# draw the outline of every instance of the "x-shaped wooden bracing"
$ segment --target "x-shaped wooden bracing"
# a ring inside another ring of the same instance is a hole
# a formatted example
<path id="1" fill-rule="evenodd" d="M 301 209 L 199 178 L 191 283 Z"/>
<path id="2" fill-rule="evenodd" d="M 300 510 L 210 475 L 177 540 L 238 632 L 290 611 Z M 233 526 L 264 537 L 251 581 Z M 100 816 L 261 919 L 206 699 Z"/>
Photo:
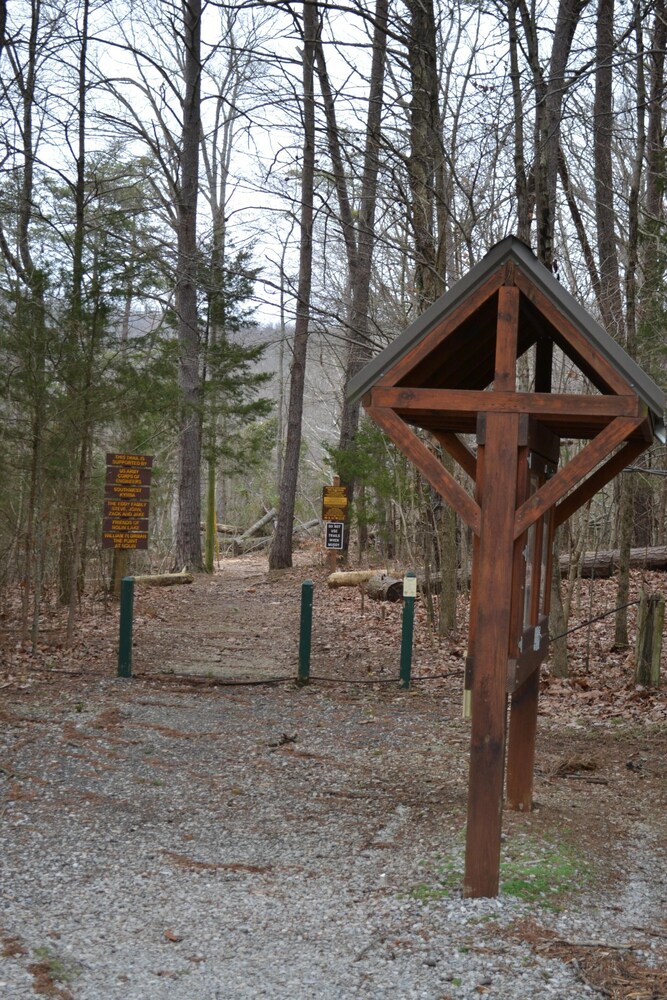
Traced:
<path id="1" fill-rule="evenodd" d="M 439 412 L 460 409 L 462 404 L 478 413 L 501 410 L 505 412 L 526 412 L 536 417 L 565 412 L 573 397 L 548 394 L 466 392 L 454 390 L 376 388 L 372 391 L 368 414 L 409 458 L 433 487 L 455 510 L 476 535 L 480 534 L 481 516 L 480 507 L 396 411 L 408 414 L 412 411 L 433 409 Z M 519 537 L 550 509 L 555 508 L 555 524 L 561 524 L 649 446 L 645 438 L 629 440 L 645 421 L 647 414 L 645 405 L 635 396 L 605 396 L 576 397 L 578 414 L 610 418 L 610 422 L 563 467 L 518 508 L 515 515 L 515 538 Z M 475 457 L 458 435 L 448 431 L 435 431 L 434 436 L 471 478 L 475 479 L 476 465 Z"/>
<path id="2" fill-rule="evenodd" d="M 512 269 L 512 274 L 501 271 L 397 361 L 370 390 L 364 401 L 367 412 L 473 531 L 475 574 L 471 601 L 472 719 L 464 891 L 466 895 L 495 895 L 498 891 L 508 691 L 512 692 L 508 749 L 507 794 L 512 808 L 531 808 L 540 664 L 546 644 L 512 659 L 524 615 L 521 585 L 523 537 L 530 528 L 551 512 L 551 530 L 584 504 L 651 443 L 652 427 L 648 409 L 626 380 L 550 301 Z M 498 294 L 493 391 L 409 387 L 412 371 L 420 381 L 420 367 L 444 339 L 496 289 Z M 540 391 L 525 393 L 515 391 L 521 293 L 526 295 L 564 339 L 582 368 L 599 391 L 599 395 L 551 394 L 552 343 L 544 336 L 536 341 L 535 384 Z M 580 452 L 529 495 L 526 457 L 532 445 L 528 419 L 536 421 L 535 448 L 545 447 L 555 461 L 561 436 L 589 439 Z M 473 499 L 421 438 L 411 430 L 411 424 L 429 431 L 477 485 Z M 479 460 L 458 435 L 461 430 L 478 432 Z M 536 604 L 540 591 L 534 587 L 531 603 Z M 509 688 L 509 665 L 514 663 L 512 683 Z"/>

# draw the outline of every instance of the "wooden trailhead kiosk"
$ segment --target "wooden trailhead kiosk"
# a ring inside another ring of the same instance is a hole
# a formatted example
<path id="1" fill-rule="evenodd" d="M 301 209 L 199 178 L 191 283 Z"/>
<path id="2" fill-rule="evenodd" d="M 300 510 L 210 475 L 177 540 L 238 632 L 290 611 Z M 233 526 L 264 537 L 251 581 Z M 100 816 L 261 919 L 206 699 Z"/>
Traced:
<path id="1" fill-rule="evenodd" d="M 471 690 L 472 718 L 464 892 L 468 896 L 494 896 L 498 893 L 503 800 L 514 810 L 531 810 L 540 665 L 547 656 L 551 565 L 554 530 L 657 439 L 664 441 L 664 394 L 561 285 L 522 242 L 510 236 L 492 248 L 482 261 L 349 382 L 348 396 L 362 401 L 366 411 L 468 525 L 474 538 L 466 687 Z M 436 444 L 454 458 L 474 483 L 474 495 L 462 487 L 438 459 Z M 559 469 L 561 440 L 581 440 L 582 447 Z M 569 376 L 564 386 L 553 384 L 564 369 Z M 476 450 L 459 435 L 475 435 Z M 520 377 L 516 362 L 525 355 Z M 410 426 L 430 433 L 417 435 Z"/>

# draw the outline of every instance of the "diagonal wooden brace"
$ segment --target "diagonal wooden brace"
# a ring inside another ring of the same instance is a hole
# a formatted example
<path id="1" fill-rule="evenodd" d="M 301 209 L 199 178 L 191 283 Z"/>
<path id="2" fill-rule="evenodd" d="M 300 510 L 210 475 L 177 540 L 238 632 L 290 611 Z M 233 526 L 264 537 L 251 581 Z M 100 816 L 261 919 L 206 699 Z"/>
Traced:
<path id="1" fill-rule="evenodd" d="M 371 406 L 366 409 L 368 414 L 420 471 L 427 480 L 454 509 L 469 526 L 477 536 L 480 530 L 480 508 L 464 489 L 444 467 L 438 459 L 394 411 L 388 408 Z"/>
<path id="2" fill-rule="evenodd" d="M 627 439 L 641 426 L 645 419 L 644 415 L 635 418 L 617 417 L 580 451 L 567 465 L 562 468 L 522 505 L 516 511 L 514 534 L 515 539 L 520 537 L 528 528 L 566 496 L 566 494 L 603 461 L 620 444 Z"/>

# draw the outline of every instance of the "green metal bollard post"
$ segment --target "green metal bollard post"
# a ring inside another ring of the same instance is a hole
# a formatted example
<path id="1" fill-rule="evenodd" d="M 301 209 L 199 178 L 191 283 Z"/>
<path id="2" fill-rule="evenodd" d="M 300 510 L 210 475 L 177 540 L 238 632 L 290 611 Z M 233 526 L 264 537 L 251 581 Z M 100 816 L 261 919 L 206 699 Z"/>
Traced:
<path id="1" fill-rule="evenodd" d="M 301 607 L 298 672 L 298 683 L 303 685 L 308 683 L 310 675 L 310 669 L 313 599 L 314 585 L 311 580 L 307 580 L 302 583 L 301 598 Z"/>
<path id="2" fill-rule="evenodd" d="M 414 608 L 416 597 L 416 574 L 410 570 L 403 579 L 403 596 L 404 600 L 403 611 L 400 668 L 400 687 L 406 689 L 410 687 L 412 659 L 412 652 L 414 621 Z"/>
<path id="3" fill-rule="evenodd" d="M 121 580 L 120 593 L 120 619 L 118 661 L 118 677 L 132 677 L 132 639 L 133 617 L 134 577 L 125 577 Z"/>

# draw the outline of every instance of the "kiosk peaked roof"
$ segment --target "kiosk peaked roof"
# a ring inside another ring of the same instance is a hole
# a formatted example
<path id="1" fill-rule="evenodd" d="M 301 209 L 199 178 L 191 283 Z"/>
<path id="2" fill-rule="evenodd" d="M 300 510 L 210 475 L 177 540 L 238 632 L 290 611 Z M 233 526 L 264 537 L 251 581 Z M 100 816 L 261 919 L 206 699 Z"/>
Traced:
<path id="1" fill-rule="evenodd" d="M 665 440 L 664 414 L 665 396 L 658 386 L 560 283 L 523 242 L 511 235 L 493 246 L 483 259 L 350 380 L 347 389 L 348 399 L 359 399 L 377 385 L 480 390 L 493 382 L 498 294 L 501 285 L 516 284 L 522 292 L 519 323 L 519 356 L 542 338 L 549 338 L 575 363 L 596 389 L 603 393 L 618 393 L 620 380 L 624 390 L 636 394 L 648 408 L 651 415 L 654 433 L 661 441 Z"/>

